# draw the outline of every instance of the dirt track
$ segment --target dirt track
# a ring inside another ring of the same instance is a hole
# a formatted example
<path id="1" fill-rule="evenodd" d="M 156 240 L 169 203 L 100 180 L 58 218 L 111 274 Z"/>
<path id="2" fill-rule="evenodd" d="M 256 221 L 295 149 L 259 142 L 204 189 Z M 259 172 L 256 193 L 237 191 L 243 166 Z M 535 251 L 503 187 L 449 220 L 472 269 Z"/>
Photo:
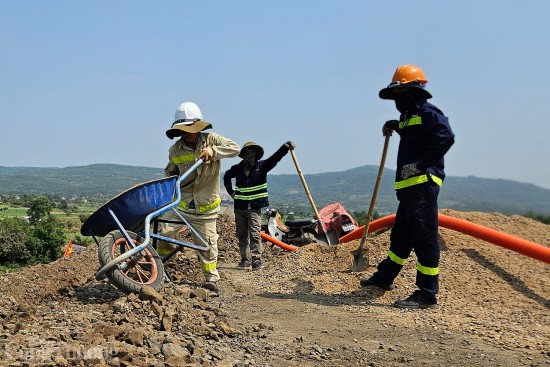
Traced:
<path id="1" fill-rule="evenodd" d="M 363 274 L 350 274 L 350 251 L 358 246 L 358 242 L 329 247 L 309 245 L 291 253 L 266 245 L 265 268 L 251 273 L 234 270 L 238 254 L 233 224 L 227 216 L 219 219 L 221 292 L 213 294 L 198 287 L 202 279 L 193 251 L 182 253 L 168 268 L 175 281 L 165 285 L 162 292 L 126 296 L 106 283 L 92 280 L 98 266 L 95 246 L 69 258 L 0 277 L 0 315 L 3 328 L 0 332 L 0 366 L 384 366 L 550 366 L 550 266 L 543 263 L 447 229 L 440 229 L 442 249 L 440 306 L 435 310 L 411 311 L 390 307 L 394 300 L 407 296 L 414 288 L 414 261 L 410 261 L 396 282 L 397 288 L 388 293 L 358 287 L 359 278 L 372 273 L 375 264 L 386 255 L 389 232 L 369 240 L 371 268 Z M 548 246 L 550 242 L 550 226 L 521 217 L 509 217 L 496 213 L 468 213 L 444 211 L 446 215 L 457 217 Z"/>

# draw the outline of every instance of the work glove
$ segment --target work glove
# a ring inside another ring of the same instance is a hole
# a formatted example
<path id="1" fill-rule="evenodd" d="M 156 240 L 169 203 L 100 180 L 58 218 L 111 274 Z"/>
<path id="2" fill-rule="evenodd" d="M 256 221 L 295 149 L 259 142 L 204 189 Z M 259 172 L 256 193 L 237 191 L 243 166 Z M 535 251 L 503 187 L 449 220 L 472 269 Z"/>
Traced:
<path id="1" fill-rule="evenodd" d="M 290 150 L 294 150 L 296 146 L 295 142 L 289 141 L 284 144 L 286 148 L 287 147 Z"/>
<path id="2" fill-rule="evenodd" d="M 401 171 L 401 176 L 404 180 L 405 179 L 416 175 L 422 172 L 417 168 L 416 163 L 412 163 L 410 164 L 404 165 Z"/>
<path id="3" fill-rule="evenodd" d="M 392 135 L 393 130 L 395 130 L 399 125 L 399 121 L 397 120 L 388 120 L 384 125 L 382 130 L 383 134 L 383 136 Z"/>

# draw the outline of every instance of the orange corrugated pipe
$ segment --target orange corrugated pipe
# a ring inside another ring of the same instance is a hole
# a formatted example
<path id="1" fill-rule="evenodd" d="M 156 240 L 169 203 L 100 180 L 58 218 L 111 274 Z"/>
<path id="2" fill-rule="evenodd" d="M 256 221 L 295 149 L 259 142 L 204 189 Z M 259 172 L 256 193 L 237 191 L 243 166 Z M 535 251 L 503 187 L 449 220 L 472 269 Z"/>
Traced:
<path id="1" fill-rule="evenodd" d="M 390 226 L 394 224 L 396 215 L 392 214 L 378 219 L 370 222 L 369 227 L 369 234 L 376 231 Z M 361 238 L 364 226 L 361 226 L 353 231 L 339 238 L 339 243 L 343 243 L 347 242 Z"/>
<path id="2" fill-rule="evenodd" d="M 527 256 L 544 262 L 550 265 L 550 248 L 527 240 L 504 233 L 473 223 L 460 219 L 440 214 L 438 216 L 440 226 L 460 232 L 483 240 Z M 369 228 L 369 233 L 391 225 L 395 222 L 395 214 L 378 219 L 370 223 Z M 363 226 L 340 238 L 341 243 L 347 242 L 361 238 L 362 233 L 364 226 Z"/>
<path id="3" fill-rule="evenodd" d="M 395 214 L 387 216 L 371 222 L 369 226 L 369 233 L 390 226 L 394 223 L 395 218 Z M 263 232 L 260 232 L 261 237 L 266 240 L 288 251 L 296 251 L 299 247 L 287 244 Z M 357 238 L 350 238 L 345 241 L 342 240 L 357 231 L 359 231 L 359 237 L 361 237 L 363 227 L 359 228 L 354 231 L 339 239 L 340 244 L 341 243 L 350 241 Z"/>
<path id="4" fill-rule="evenodd" d="M 261 237 L 266 240 L 271 242 L 279 247 L 280 247 L 288 251 L 295 251 L 299 248 L 298 247 L 291 245 L 285 243 L 271 236 L 270 236 L 263 232 L 260 232 Z"/>

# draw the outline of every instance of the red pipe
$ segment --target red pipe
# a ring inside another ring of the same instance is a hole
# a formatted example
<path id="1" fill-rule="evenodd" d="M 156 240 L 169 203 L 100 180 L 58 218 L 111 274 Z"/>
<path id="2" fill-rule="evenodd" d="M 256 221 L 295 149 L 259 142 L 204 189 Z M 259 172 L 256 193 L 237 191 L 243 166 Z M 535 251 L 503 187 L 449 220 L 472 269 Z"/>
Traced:
<path id="1" fill-rule="evenodd" d="M 527 240 L 504 233 L 473 223 L 460 219 L 439 214 L 438 217 L 440 226 L 466 234 L 497 245 L 527 256 L 544 262 L 550 265 L 550 248 Z M 383 223 L 386 227 L 393 224 L 395 220 L 395 214 L 381 218 L 372 222 L 369 227 L 369 233 L 384 227 L 377 227 Z M 340 238 L 341 243 L 347 242 L 361 238 L 364 226 L 363 226 Z M 381 221 L 374 229 L 374 223 Z"/>
<path id="2" fill-rule="evenodd" d="M 291 245 L 285 243 L 262 232 L 260 232 L 261 237 L 266 240 L 288 251 L 295 251 L 299 248 L 298 247 Z"/>

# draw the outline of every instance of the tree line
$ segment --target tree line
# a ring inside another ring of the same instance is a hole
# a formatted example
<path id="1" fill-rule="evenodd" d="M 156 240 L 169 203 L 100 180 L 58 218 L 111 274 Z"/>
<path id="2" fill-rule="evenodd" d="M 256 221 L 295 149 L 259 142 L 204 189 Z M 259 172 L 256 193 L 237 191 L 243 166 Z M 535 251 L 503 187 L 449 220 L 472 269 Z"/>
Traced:
<path id="1" fill-rule="evenodd" d="M 544 215 L 535 213 L 531 211 L 530 211 L 523 215 L 525 216 L 525 217 L 533 219 L 546 224 L 550 224 L 550 215 Z"/>
<path id="2" fill-rule="evenodd" d="M 39 263 L 47 263 L 57 259 L 61 256 L 61 246 L 66 243 L 67 239 L 64 232 L 65 228 L 64 224 L 50 214 L 53 208 L 51 201 L 45 196 L 36 196 L 28 202 L 27 218 L 13 217 L 4 217 L 0 219 L 0 264 L 1 270 L 12 269 L 27 265 Z"/>
<path id="3" fill-rule="evenodd" d="M 40 263 L 46 263 L 58 259 L 62 254 L 62 247 L 67 241 L 65 223 L 50 214 L 52 209 L 56 208 L 66 211 L 78 211 L 77 207 L 71 208 L 65 199 L 59 196 L 33 195 L 23 195 L 19 196 L 2 197 L 2 202 L 13 206 L 19 206 L 27 208 L 27 218 L 13 217 L 0 217 L 0 273 L 10 269 L 16 269 L 22 266 Z M 283 218 L 290 219 L 311 217 L 311 213 L 304 210 L 291 211 L 291 208 L 287 206 L 287 210 L 282 211 Z M 550 225 L 550 216 L 528 212 L 524 216 Z M 351 211 L 350 213 L 360 226 L 365 224 L 367 211 Z M 74 238 L 74 243 L 86 246 L 88 242 L 78 236 Z M 374 211 L 371 221 L 381 217 L 380 212 Z M 84 222 L 88 215 L 80 215 L 80 222 Z"/>
<path id="4" fill-rule="evenodd" d="M 45 194 L 41 195 L 29 194 L 23 194 L 19 195 L 2 195 L 0 202 L 13 207 L 24 207 L 29 208 L 31 204 L 36 198 L 38 196 L 47 198 L 53 208 L 59 209 L 65 212 L 73 212 L 78 210 L 78 207 L 75 205 L 70 205 L 69 201 L 65 198 L 58 194 Z M 7 208 L 1 208 L 2 210 Z"/>

